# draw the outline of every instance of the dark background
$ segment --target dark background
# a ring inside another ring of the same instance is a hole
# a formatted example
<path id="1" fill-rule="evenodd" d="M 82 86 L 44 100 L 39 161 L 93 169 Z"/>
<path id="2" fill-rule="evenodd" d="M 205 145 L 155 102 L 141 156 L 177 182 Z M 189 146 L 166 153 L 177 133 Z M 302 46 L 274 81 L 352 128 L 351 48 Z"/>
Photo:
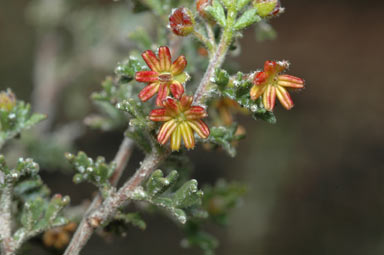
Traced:
<path id="1" fill-rule="evenodd" d="M 190 153 L 196 168 L 194 175 L 200 182 L 212 182 L 222 177 L 247 183 L 249 190 L 241 206 L 233 211 L 228 228 L 211 227 L 219 236 L 221 244 L 217 254 L 262 255 L 290 255 L 329 254 L 336 255 L 384 254 L 384 190 L 383 133 L 384 127 L 383 82 L 384 30 L 383 5 L 381 1 L 307 1 L 291 0 L 282 2 L 287 10 L 280 18 L 273 20 L 272 24 L 278 33 L 278 38 L 272 42 L 257 43 L 254 39 L 253 32 L 249 29 L 242 40 L 242 54 L 232 60 L 240 62 L 243 71 L 250 71 L 261 66 L 266 59 L 288 59 L 293 64 L 289 73 L 306 79 L 306 90 L 293 95 L 296 106 L 291 112 L 277 106 L 278 125 L 252 121 L 240 116 L 240 122 L 248 128 L 248 138 L 240 143 L 238 155 L 234 160 L 219 152 L 208 153 L 200 150 Z M 25 7 L 29 1 L 18 0 L 1 3 L 0 11 L 0 89 L 11 87 L 20 98 L 29 101 L 32 88 L 34 57 L 37 39 L 35 31 L 25 18 Z M 195 254 L 199 251 L 184 251 L 178 245 L 183 234 L 168 220 L 160 216 L 149 215 L 147 231 L 132 229 L 125 238 L 119 238 L 108 244 L 96 237 L 91 240 L 83 254 Z M 119 134 L 106 134 L 107 144 L 96 131 L 89 131 L 88 139 L 79 140 L 79 149 L 85 150 L 98 145 L 97 153 L 113 157 L 121 138 Z M 71 193 L 75 204 L 92 193 L 87 188 L 75 186 L 68 192 L 71 177 L 51 173 L 43 175 L 54 192 Z M 94 80 L 102 80 L 105 74 L 114 72 L 112 67 L 105 73 L 94 73 Z M 130 172 L 138 164 L 133 160 Z M 133 159 L 139 159 L 140 155 L 136 152 Z M 35 254 L 44 254 L 43 250 Z"/>

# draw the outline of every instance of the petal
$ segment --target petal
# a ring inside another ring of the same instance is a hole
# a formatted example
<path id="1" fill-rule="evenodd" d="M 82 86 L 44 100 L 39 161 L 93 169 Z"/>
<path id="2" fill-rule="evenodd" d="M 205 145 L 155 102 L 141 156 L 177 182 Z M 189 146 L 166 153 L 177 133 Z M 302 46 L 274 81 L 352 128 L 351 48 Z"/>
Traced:
<path id="1" fill-rule="evenodd" d="M 183 95 L 180 100 L 180 104 L 182 109 L 180 110 L 184 111 L 188 110 L 191 106 L 193 101 L 193 97 L 192 96 L 184 95 Z"/>
<path id="2" fill-rule="evenodd" d="M 172 63 L 171 56 L 171 54 L 169 48 L 165 46 L 161 46 L 158 50 L 158 54 L 160 63 L 160 67 L 163 72 L 168 71 L 170 71 Z"/>
<path id="3" fill-rule="evenodd" d="M 155 83 L 151 83 L 145 87 L 140 91 L 139 96 L 140 100 L 144 101 L 144 102 L 148 100 L 158 91 L 160 83 L 156 82 Z"/>
<path id="4" fill-rule="evenodd" d="M 266 89 L 263 96 L 263 102 L 265 109 L 269 110 L 267 111 L 272 111 L 275 105 L 276 91 L 275 86 L 268 85 Z"/>
<path id="5" fill-rule="evenodd" d="M 304 80 L 298 77 L 293 76 L 289 75 L 281 75 L 279 76 L 278 77 L 278 85 L 285 87 L 298 88 L 303 88 L 304 86 Z"/>
<path id="6" fill-rule="evenodd" d="M 163 101 L 163 105 L 166 109 L 169 112 L 173 114 L 177 114 L 179 112 L 178 105 L 175 99 L 171 98 L 165 98 L 167 99 Z"/>
<path id="7" fill-rule="evenodd" d="M 172 94 L 176 99 L 180 99 L 180 98 L 184 93 L 184 88 L 182 84 L 176 81 L 172 81 L 174 82 L 170 85 L 170 90 Z"/>
<path id="8" fill-rule="evenodd" d="M 260 85 L 264 82 L 265 82 L 269 75 L 265 72 L 257 72 L 254 76 L 254 84 L 256 85 Z"/>
<path id="9" fill-rule="evenodd" d="M 188 123 L 184 121 L 180 125 L 181 134 L 183 138 L 185 147 L 188 149 L 193 149 L 195 146 L 195 142 L 194 135 L 191 128 L 188 124 Z"/>
<path id="10" fill-rule="evenodd" d="M 271 74 L 275 72 L 276 71 L 277 65 L 276 61 L 266 61 L 264 64 L 264 71 L 269 74 Z"/>
<path id="11" fill-rule="evenodd" d="M 281 104 L 288 110 L 290 110 L 294 105 L 292 100 L 288 92 L 285 88 L 281 86 L 277 86 L 276 90 L 276 94 Z"/>
<path id="12" fill-rule="evenodd" d="M 169 89 L 167 84 L 165 83 L 161 83 L 159 87 L 158 96 L 157 95 L 156 103 L 158 106 L 162 106 L 163 104 L 163 102 L 169 94 Z"/>
<path id="13" fill-rule="evenodd" d="M 151 121 L 164 122 L 168 121 L 172 119 L 172 117 L 168 115 L 166 115 L 166 109 L 164 108 L 158 108 L 160 109 L 156 109 L 152 110 L 149 117 Z"/>
<path id="14" fill-rule="evenodd" d="M 176 76 L 177 75 L 181 74 L 184 70 L 187 64 L 187 60 L 186 60 L 185 56 L 179 56 L 173 63 L 171 68 L 172 72 L 172 74 Z"/>
<path id="15" fill-rule="evenodd" d="M 158 73 L 155 71 L 139 71 L 141 72 L 137 72 L 135 76 L 136 81 L 141 82 L 148 82 L 146 83 L 154 82 L 158 81 Z"/>
<path id="16" fill-rule="evenodd" d="M 202 118 L 204 118 L 208 116 L 204 108 L 200 106 L 192 106 L 190 109 L 185 112 L 185 117 L 186 115 L 187 120 L 198 120 Z"/>
<path id="17" fill-rule="evenodd" d="M 188 121 L 189 126 L 202 138 L 204 139 L 208 138 L 208 137 L 210 133 L 209 127 L 201 120 L 196 120 L 192 121 Z"/>
<path id="18" fill-rule="evenodd" d="M 160 67 L 160 63 L 158 59 L 154 53 L 154 52 L 150 50 L 146 50 L 142 55 L 142 57 L 147 64 L 149 68 L 153 71 L 161 72 L 159 71 L 161 71 Z"/>
<path id="19" fill-rule="evenodd" d="M 255 85 L 251 88 L 250 93 L 250 95 L 252 100 L 256 100 L 257 99 L 264 93 L 266 86 L 259 85 Z"/>
<path id="20" fill-rule="evenodd" d="M 179 151 L 181 143 L 181 130 L 180 126 L 177 126 L 176 130 L 172 133 L 171 140 L 171 150 L 174 151 Z"/>
<path id="21" fill-rule="evenodd" d="M 169 140 L 170 136 L 174 133 L 177 126 L 178 126 L 175 120 L 170 120 L 162 125 L 160 129 L 159 133 L 157 137 L 159 143 L 163 145 Z"/>

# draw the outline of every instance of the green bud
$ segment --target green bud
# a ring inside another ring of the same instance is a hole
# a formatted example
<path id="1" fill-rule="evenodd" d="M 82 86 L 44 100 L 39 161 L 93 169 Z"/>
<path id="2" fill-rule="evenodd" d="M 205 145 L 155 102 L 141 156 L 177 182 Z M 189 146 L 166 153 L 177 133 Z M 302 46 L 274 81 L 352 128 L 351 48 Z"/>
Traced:
<path id="1" fill-rule="evenodd" d="M 257 14 L 262 17 L 265 17 L 271 15 L 271 14 L 275 9 L 278 5 L 278 0 L 255 0 L 253 4 L 257 10 Z"/>

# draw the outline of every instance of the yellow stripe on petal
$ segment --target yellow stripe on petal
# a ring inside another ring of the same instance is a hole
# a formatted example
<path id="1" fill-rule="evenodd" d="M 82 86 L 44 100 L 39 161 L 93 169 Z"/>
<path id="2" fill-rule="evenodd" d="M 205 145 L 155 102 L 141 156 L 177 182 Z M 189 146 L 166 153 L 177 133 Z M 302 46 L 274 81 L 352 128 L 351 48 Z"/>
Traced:
<path id="1" fill-rule="evenodd" d="M 149 68 L 153 71 L 160 72 L 160 63 L 158 59 L 154 53 L 154 52 L 150 50 L 146 50 L 142 55 L 142 57 L 147 64 Z"/>
<path id="2" fill-rule="evenodd" d="M 288 92 L 285 88 L 281 86 L 277 86 L 276 91 L 277 96 L 281 104 L 288 110 L 290 110 L 294 105 L 292 100 Z"/>
<path id="3" fill-rule="evenodd" d="M 160 122 L 164 122 L 168 121 L 172 119 L 171 116 L 167 115 L 166 113 L 166 109 L 164 108 L 158 108 L 160 109 L 155 109 L 150 112 L 149 119 L 152 121 Z"/>
<path id="4" fill-rule="evenodd" d="M 172 133 L 171 140 L 170 145 L 171 143 L 171 150 L 174 151 L 179 151 L 181 143 L 181 129 L 179 125 L 178 125 L 174 132 Z"/>
<path id="5" fill-rule="evenodd" d="M 159 48 L 158 53 L 160 63 L 160 67 L 162 71 L 163 72 L 167 72 L 171 71 L 172 60 L 171 59 L 171 54 L 169 48 L 165 46 L 163 46 Z"/>
<path id="6" fill-rule="evenodd" d="M 168 85 L 165 83 L 160 83 L 160 84 L 156 101 L 157 106 L 162 106 L 163 104 L 163 102 L 167 97 L 168 96 L 170 91 Z"/>
<path id="7" fill-rule="evenodd" d="M 183 138 L 185 146 L 188 149 L 193 149 L 195 145 L 195 141 L 192 129 L 191 128 L 188 124 L 188 123 L 184 121 L 180 124 L 181 134 Z"/>
<path id="8" fill-rule="evenodd" d="M 263 95 L 263 102 L 265 109 L 269 111 L 273 111 L 274 105 L 275 107 L 276 90 L 275 86 L 269 85 L 266 89 Z"/>
<path id="9" fill-rule="evenodd" d="M 201 120 L 196 120 L 192 121 L 188 121 L 189 126 L 202 138 L 204 139 L 208 138 L 208 137 L 210 133 L 209 127 Z"/>
<path id="10" fill-rule="evenodd" d="M 177 124 L 175 120 L 170 120 L 162 125 L 161 127 L 157 138 L 159 143 L 163 145 L 167 142 L 170 136 L 174 133 L 177 126 Z"/>
<path id="11" fill-rule="evenodd" d="M 263 93 L 265 90 L 266 86 L 259 85 L 255 85 L 251 88 L 250 93 L 251 99 L 254 100 L 258 99 Z"/>
<path id="12" fill-rule="evenodd" d="M 159 88 L 159 83 L 157 82 L 153 82 L 155 83 L 151 83 L 145 87 L 140 92 L 138 96 L 142 102 L 143 100 L 144 102 L 148 100 L 157 93 Z"/>
<path id="13" fill-rule="evenodd" d="M 185 56 L 179 56 L 173 63 L 171 69 L 173 75 L 176 76 L 182 73 L 184 70 L 187 64 L 187 60 L 186 60 Z"/>

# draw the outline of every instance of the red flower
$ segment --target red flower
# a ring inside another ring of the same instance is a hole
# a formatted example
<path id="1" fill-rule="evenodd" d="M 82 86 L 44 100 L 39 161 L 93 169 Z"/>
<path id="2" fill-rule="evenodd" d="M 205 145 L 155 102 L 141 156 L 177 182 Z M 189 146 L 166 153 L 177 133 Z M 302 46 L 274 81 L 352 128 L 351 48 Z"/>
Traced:
<path id="1" fill-rule="evenodd" d="M 268 111 L 272 111 L 275 105 L 275 100 L 276 96 L 277 96 L 282 105 L 289 111 L 294 105 L 290 96 L 286 88 L 299 89 L 304 88 L 304 81 L 300 78 L 294 76 L 288 75 L 281 75 L 279 74 L 289 67 L 289 63 L 286 61 L 266 61 L 264 65 L 264 71 L 257 72 L 254 77 L 254 85 L 251 89 L 250 93 L 251 99 L 255 100 L 261 96 L 263 96 L 263 102 L 264 106 Z"/>
<path id="2" fill-rule="evenodd" d="M 194 25 L 195 23 L 194 18 L 192 13 L 189 9 L 182 7 L 179 8 L 174 10 L 173 10 L 170 16 L 169 17 L 169 25 L 173 33 L 179 36 L 186 36 L 193 32 L 194 30 Z"/>
<path id="3" fill-rule="evenodd" d="M 193 131 L 197 133 L 200 137 L 206 139 L 210 133 L 208 126 L 200 119 L 207 117 L 207 114 L 204 108 L 200 106 L 192 106 L 193 97 L 184 95 L 178 100 L 171 98 L 167 98 L 163 103 L 163 108 L 154 109 L 150 114 L 150 120 L 158 122 L 165 122 L 161 127 L 157 137 L 159 144 L 165 145 L 170 138 L 170 142 L 172 151 L 178 151 L 180 148 L 182 138 L 183 138 L 185 147 L 188 149 L 193 149 L 195 145 L 195 140 Z"/>
<path id="4" fill-rule="evenodd" d="M 184 92 L 184 88 L 182 84 L 188 80 L 189 76 L 184 71 L 187 64 L 187 59 L 183 56 L 179 57 L 172 63 L 169 47 L 163 46 L 158 49 L 158 58 L 153 51 L 149 50 L 145 51 L 142 55 L 143 59 L 151 70 L 149 71 L 143 71 L 137 72 L 135 77 L 138 82 L 145 82 L 149 84 L 139 93 L 139 98 L 143 101 L 147 101 L 157 93 L 158 93 L 156 104 L 160 107 L 162 102 L 169 94 L 171 92 L 174 97 L 178 99 Z"/>

